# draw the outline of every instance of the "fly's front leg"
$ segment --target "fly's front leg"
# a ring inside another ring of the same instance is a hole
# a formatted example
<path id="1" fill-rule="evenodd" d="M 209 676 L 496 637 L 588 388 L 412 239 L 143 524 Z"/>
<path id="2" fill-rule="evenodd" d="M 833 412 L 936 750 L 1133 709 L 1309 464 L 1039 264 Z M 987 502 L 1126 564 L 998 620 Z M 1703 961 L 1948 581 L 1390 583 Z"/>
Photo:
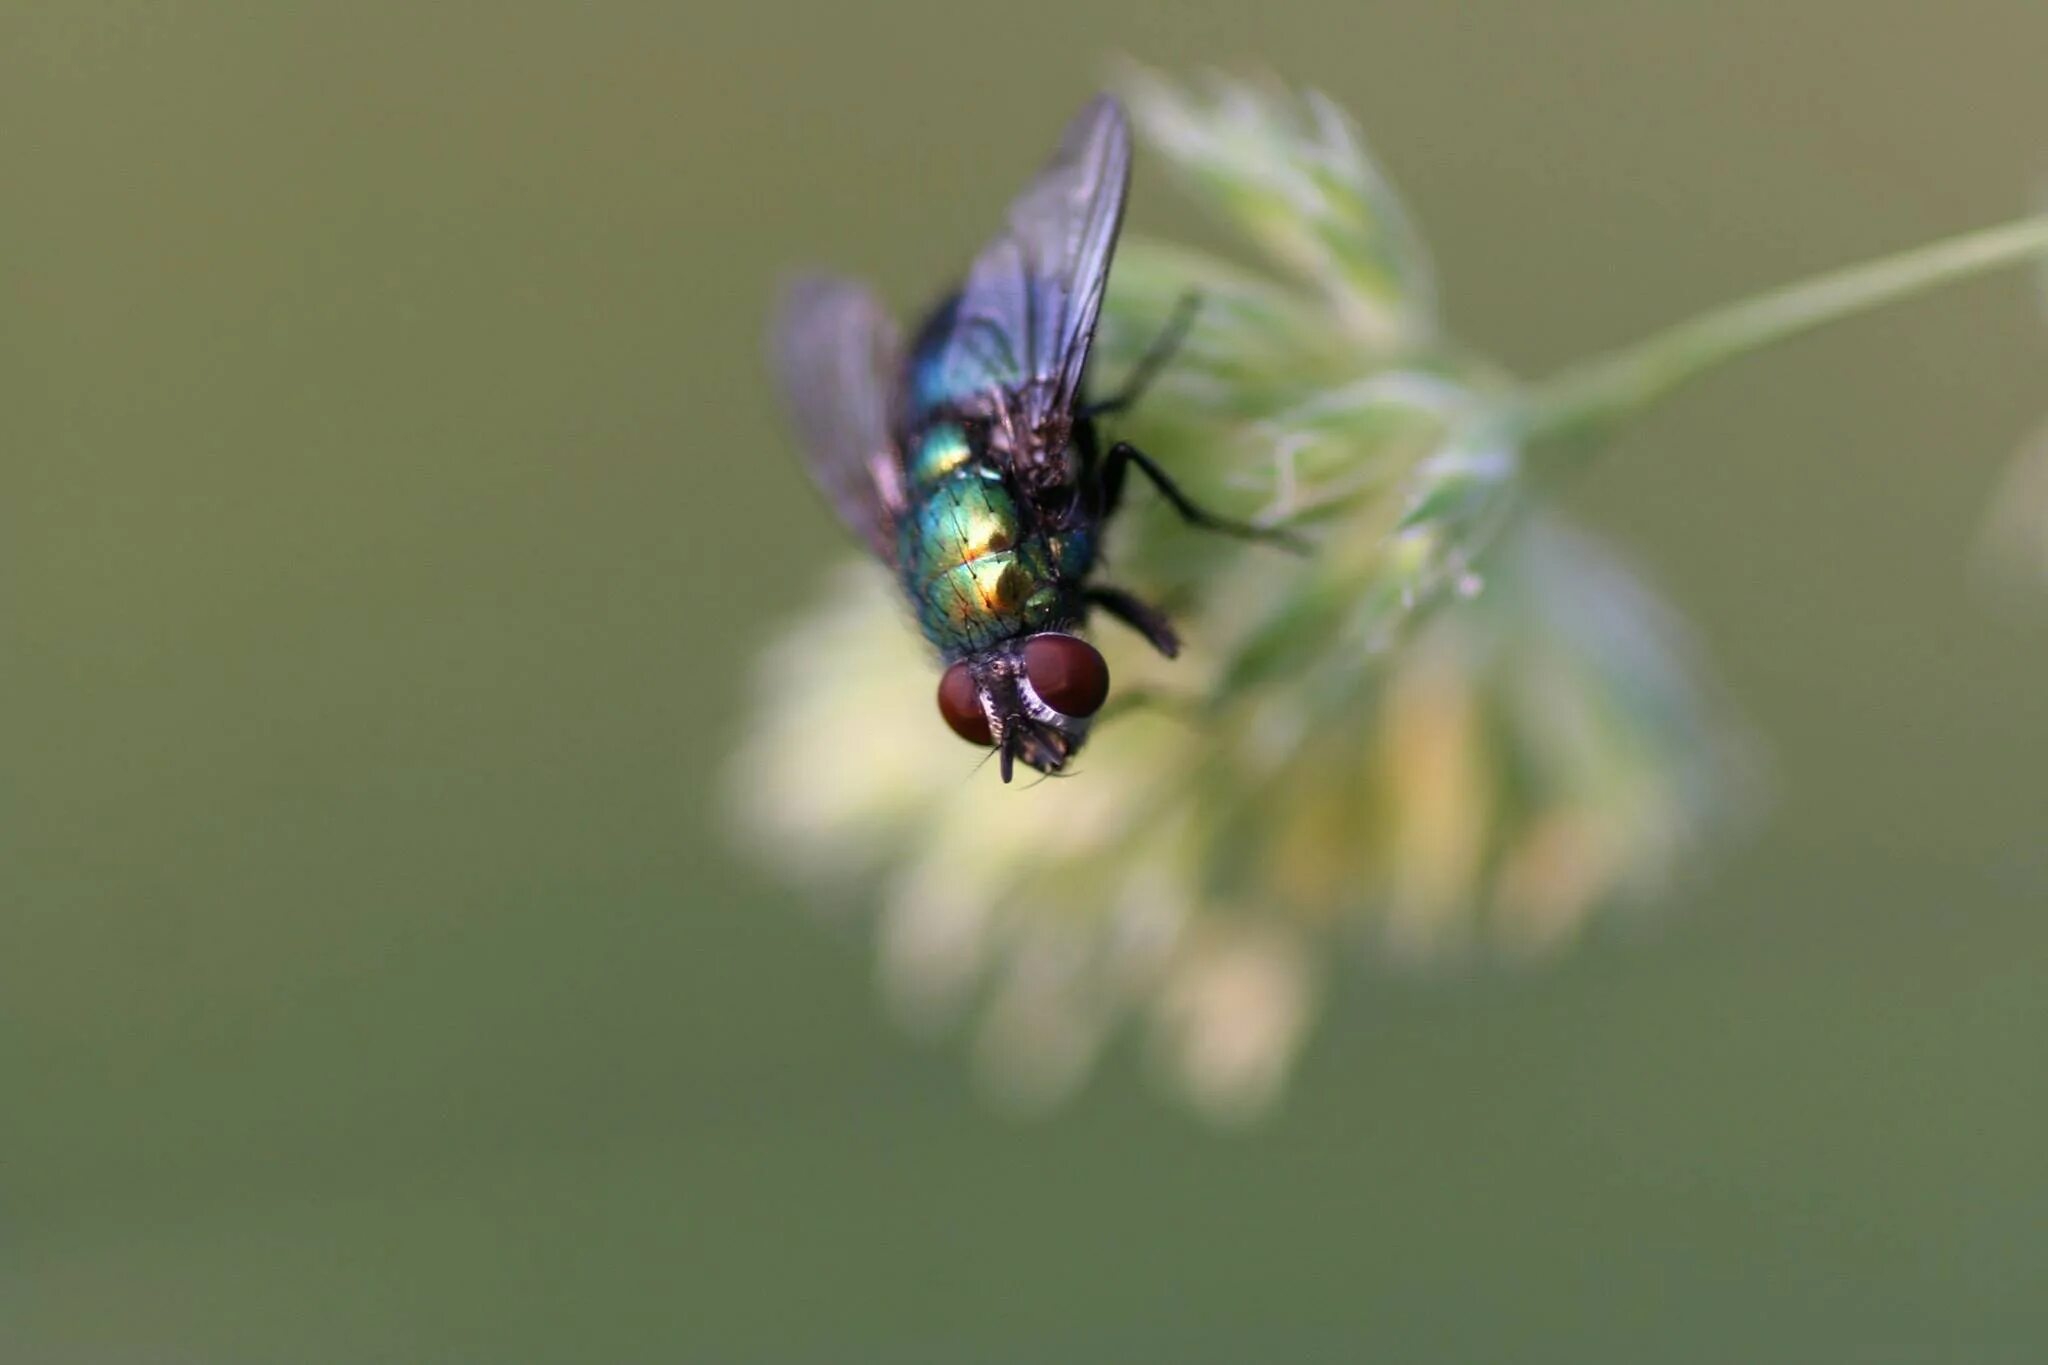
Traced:
<path id="1" fill-rule="evenodd" d="M 1298 553 L 1306 553 L 1307 543 L 1287 529 L 1265 527 L 1222 517 L 1208 511 L 1192 501 L 1150 457 L 1127 442 L 1119 442 L 1111 448 L 1103 462 L 1100 476 L 1103 504 L 1107 513 L 1119 505 L 1128 468 L 1134 466 L 1147 477 L 1187 523 L 1201 528 L 1245 539 L 1271 543 Z"/>
<path id="2" fill-rule="evenodd" d="M 1166 658 L 1176 657 L 1180 649 L 1179 639 L 1164 612 L 1121 589 L 1097 585 L 1086 590 L 1086 600 L 1099 607 L 1141 634 Z"/>
<path id="3" fill-rule="evenodd" d="M 1200 294 L 1190 292 L 1182 297 L 1165 327 L 1137 362 L 1121 390 L 1109 397 L 1085 407 L 1081 415 L 1092 417 L 1122 412 L 1136 403 L 1185 340 L 1200 307 Z"/>

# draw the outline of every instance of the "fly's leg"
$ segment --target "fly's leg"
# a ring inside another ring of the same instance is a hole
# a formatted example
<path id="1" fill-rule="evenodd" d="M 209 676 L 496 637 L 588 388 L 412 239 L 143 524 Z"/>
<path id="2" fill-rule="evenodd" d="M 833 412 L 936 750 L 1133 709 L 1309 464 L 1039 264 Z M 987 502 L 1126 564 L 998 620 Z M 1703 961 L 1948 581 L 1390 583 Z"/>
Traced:
<path id="1" fill-rule="evenodd" d="M 1081 415 L 1090 418 L 1122 412 L 1134 405 L 1183 343 L 1200 308 L 1201 296 L 1192 292 L 1182 296 L 1165 327 L 1142 355 L 1119 392 L 1098 402 L 1083 406 Z"/>
<path id="2" fill-rule="evenodd" d="M 1164 612 L 1123 590 L 1105 586 L 1098 586 L 1087 589 L 1086 599 L 1141 634 L 1166 658 L 1176 657 L 1180 647 L 1178 637 Z"/>
<path id="3" fill-rule="evenodd" d="M 1299 554 L 1307 551 L 1306 541 L 1286 529 L 1265 527 L 1221 517 L 1208 511 L 1192 501 L 1150 457 L 1128 443 L 1119 442 L 1110 449 L 1102 465 L 1100 480 L 1105 515 L 1115 510 L 1120 502 L 1128 468 L 1134 466 L 1147 477 L 1187 523 L 1200 528 L 1245 539 L 1271 543 Z"/>

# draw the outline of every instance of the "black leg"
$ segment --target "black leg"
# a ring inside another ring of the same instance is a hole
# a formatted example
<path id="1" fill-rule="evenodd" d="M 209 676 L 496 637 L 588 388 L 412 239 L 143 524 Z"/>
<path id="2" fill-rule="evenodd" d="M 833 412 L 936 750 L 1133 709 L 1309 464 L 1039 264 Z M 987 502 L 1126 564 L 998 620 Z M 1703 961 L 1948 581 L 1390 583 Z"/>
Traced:
<path id="1" fill-rule="evenodd" d="M 1179 651 L 1179 638 L 1164 613 L 1123 590 L 1104 586 L 1089 588 L 1086 594 L 1087 599 L 1141 634 L 1166 658 L 1176 657 Z"/>
<path id="2" fill-rule="evenodd" d="M 1111 448 L 1104 462 L 1101 475 L 1102 498 L 1106 516 L 1120 504 L 1127 467 L 1135 465 L 1190 525 L 1245 539 L 1269 542 L 1299 553 L 1306 553 L 1307 543 L 1287 529 L 1263 527 L 1220 517 L 1205 510 L 1188 498 L 1162 469 L 1149 457 L 1128 443 L 1119 442 Z"/>
<path id="3" fill-rule="evenodd" d="M 1200 308 L 1200 294 L 1188 293 L 1182 297 L 1165 327 L 1140 358 L 1120 391 L 1110 397 L 1083 407 L 1082 415 L 1090 418 L 1125 411 L 1136 403 L 1184 341 Z"/>

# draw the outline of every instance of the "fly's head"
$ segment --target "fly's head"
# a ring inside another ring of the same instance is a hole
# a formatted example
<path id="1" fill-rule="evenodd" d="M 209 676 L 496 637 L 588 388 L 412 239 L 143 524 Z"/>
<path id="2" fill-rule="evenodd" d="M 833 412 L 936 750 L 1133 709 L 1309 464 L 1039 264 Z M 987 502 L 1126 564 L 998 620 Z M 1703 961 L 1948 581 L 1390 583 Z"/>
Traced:
<path id="1" fill-rule="evenodd" d="M 1061 771 L 1085 741 L 1092 718 L 1107 699 L 1110 672 L 1101 654 L 1089 643 L 1063 632 L 1043 632 L 994 645 L 950 663 L 940 681 L 937 698 L 941 716 L 955 733 L 972 743 L 998 749 L 1003 780 L 1008 783 L 1017 762 L 1050 775 Z"/>

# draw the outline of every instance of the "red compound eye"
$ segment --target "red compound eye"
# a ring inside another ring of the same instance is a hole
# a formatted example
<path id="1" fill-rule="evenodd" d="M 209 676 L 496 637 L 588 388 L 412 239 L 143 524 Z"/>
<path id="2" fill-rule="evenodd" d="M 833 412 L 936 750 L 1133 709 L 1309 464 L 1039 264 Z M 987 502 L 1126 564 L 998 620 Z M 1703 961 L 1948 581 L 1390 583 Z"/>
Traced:
<path id="1" fill-rule="evenodd" d="M 957 661 L 947 669 L 940 680 L 937 696 L 939 711 L 949 727 L 962 738 L 975 745 L 992 746 L 994 739 L 968 664 Z"/>
<path id="2" fill-rule="evenodd" d="M 1039 697 L 1056 711 L 1075 717 L 1090 717 L 1104 704 L 1109 686 L 1109 673 L 1105 660 L 1095 648 L 1074 636 L 1047 632 L 1028 639 L 1023 650 L 1025 672 L 1032 687 Z"/>

